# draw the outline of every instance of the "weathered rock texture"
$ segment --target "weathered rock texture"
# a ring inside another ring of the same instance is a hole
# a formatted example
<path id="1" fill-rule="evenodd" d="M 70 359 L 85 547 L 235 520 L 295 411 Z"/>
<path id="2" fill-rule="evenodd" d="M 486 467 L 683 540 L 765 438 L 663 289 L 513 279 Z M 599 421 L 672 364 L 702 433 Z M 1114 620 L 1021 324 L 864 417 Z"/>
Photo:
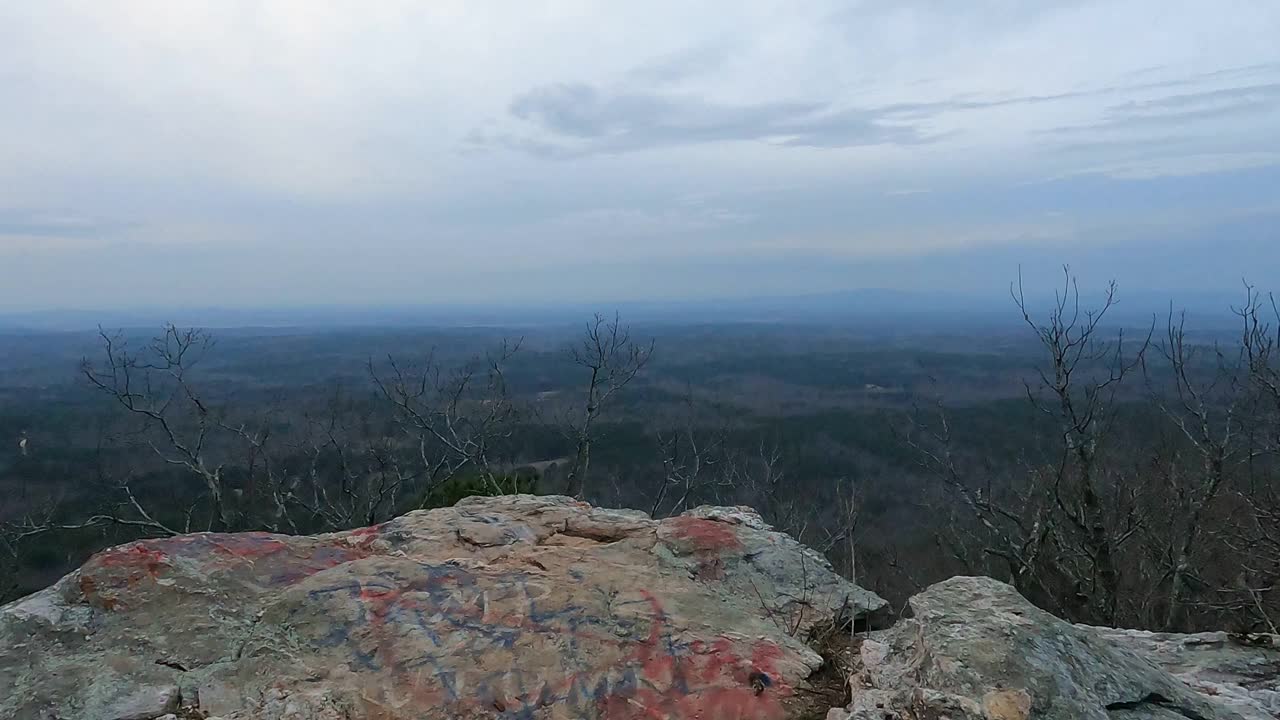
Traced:
<path id="1" fill-rule="evenodd" d="M 1237 636 L 1222 632 L 1180 634 L 1092 628 L 1114 643 L 1131 649 L 1149 658 L 1197 691 L 1212 698 L 1250 720 L 1272 720 L 1280 717 L 1280 636 L 1261 634 Z"/>
<path id="2" fill-rule="evenodd" d="M 1218 656 L 1187 653 L 1197 636 L 1160 636 L 1071 625 L 1031 605 L 1009 586 L 988 578 L 957 577 L 936 585 L 909 600 L 913 616 L 865 640 L 860 647 L 861 666 L 851 680 L 853 698 L 849 710 L 833 710 L 831 719 L 879 720 L 952 718 L 956 720 L 1072 720 L 1164 718 L 1180 720 L 1273 716 L 1255 713 L 1248 695 L 1224 703 L 1212 686 L 1200 682 L 1218 673 L 1217 682 L 1239 689 L 1250 673 L 1263 677 L 1275 672 L 1275 655 L 1267 659 L 1263 651 L 1229 651 L 1220 644 Z M 1160 667 L 1157 660 L 1179 673 L 1181 678 Z"/>
<path id="3" fill-rule="evenodd" d="M 840 579 L 820 556 L 770 528 L 748 509 L 704 508 L 661 522 L 635 512 L 596 509 L 566 498 L 517 496 L 463 501 L 453 508 L 415 513 L 363 530 L 311 537 L 260 534 L 201 534 L 133 543 L 101 552 L 50 589 L 0 609 L 0 719 L 149 720 L 174 711 L 245 720 L 313 720 L 429 718 L 782 718 L 792 714 L 798 693 L 823 660 L 803 642 L 810 627 L 843 614 L 867 615 L 883 608 L 883 600 Z"/>

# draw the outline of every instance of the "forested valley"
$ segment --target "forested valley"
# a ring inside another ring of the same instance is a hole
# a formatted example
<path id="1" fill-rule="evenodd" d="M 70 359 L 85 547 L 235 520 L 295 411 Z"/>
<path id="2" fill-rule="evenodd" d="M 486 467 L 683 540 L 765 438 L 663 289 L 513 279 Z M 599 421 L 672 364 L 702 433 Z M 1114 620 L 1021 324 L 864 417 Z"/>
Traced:
<path id="1" fill-rule="evenodd" d="M 202 330 L 180 327 L 72 332 L 0 332 L 0 595 L 6 600 L 43 588 L 105 546 L 140 538 L 209 531 L 322 532 L 376 524 L 411 510 L 449 505 L 467 495 L 524 492 L 565 495 L 668 517 L 702 504 L 751 505 L 770 523 L 826 554 L 835 567 L 898 604 L 924 586 L 955 574 L 986 574 L 1008 581 L 1039 605 L 1074 621 L 1160 630 L 1275 630 L 1280 616 L 1280 317 L 1269 295 L 1247 287 L 1226 321 L 1199 325 L 1175 310 L 1142 323 L 1115 320 L 1116 289 L 1082 294 L 1068 274 L 1053 303 L 1028 303 L 1015 283 L 1006 324 L 774 322 L 634 322 L 614 314 L 520 327 L 419 327 Z"/>

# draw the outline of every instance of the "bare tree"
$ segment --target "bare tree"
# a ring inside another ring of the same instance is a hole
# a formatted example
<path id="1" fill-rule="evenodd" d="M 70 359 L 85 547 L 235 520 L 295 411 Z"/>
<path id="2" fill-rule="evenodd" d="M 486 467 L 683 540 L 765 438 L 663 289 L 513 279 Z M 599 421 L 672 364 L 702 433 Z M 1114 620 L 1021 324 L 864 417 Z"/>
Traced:
<path id="1" fill-rule="evenodd" d="M 728 458 L 730 483 L 737 488 L 741 501 L 752 506 L 772 525 L 797 537 L 802 537 L 807 524 L 806 519 L 812 512 L 811 499 L 803 496 L 792 483 L 792 479 L 782 447 L 774 440 L 762 439 L 753 446 L 733 449 Z"/>
<path id="2" fill-rule="evenodd" d="M 394 515 L 399 508 L 402 495 L 422 475 L 412 454 L 401 450 L 394 438 L 374 427 L 375 420 L 372 406 L 359 403 L 340 385 L 334 387 L 322 413 L 304 415 L 306 427 L 301 440 L 291 445 L 289 454 L 294 457 L 293 467 L 273 462 L 270 455 L 249 455 L 249 468 L 260 467 L 272 492 L 278 515 L 282 513 L 290 532 L 300 532 L 299 524 L 294 521 L 295 509 L 302 508 L 311 527 L 340 528 L 376 524 Z"/>
<path id="3" fill-rule="evenodd" d="M 659 433 L 658 442 L 664 472 L 650 511 L 653 517 L 676 514 L 688 508 L 691 496 L 710 482 L 710 477 L 722 463 L 721 457 L 723 437 L 712 434 L 702 434 L 690 426 L 667 433 Z"/>
<path id="4" fill-rule="evenodd" d="M 1099 464 L 1100 451 L 1115 418 L 1115 396 L 1121 382 L 1139 367 L 1152 338 L 1150 332 L 1132 348 L 1127 348 L 1123 330 L 1118 330 L 1114 341 L 1102 338 L 1102 321 L 1116 302 L 1116 283 L 1109 283 L 1100 309 L 1081 309 L 1078 283 L 1064 267 L 1064 286 L 1056 294 L 1046 322 L 1032 320 L 1020 275 L 1011 293 L 1026 323 L 1035 332 L 1048 358 L 1048 370 L 1039 369 L 1039 389 L 1027 385 L 1027 395 L 1034 407 L 1057 424 L 1061 433 L 1061 457 L 1050 479 L 1052 496 L 1060 515 L 1074 529 L 1078 547 L 1088 569 L 1088 591 L 1099 607 L 1101 621 L 1111 623 L 1116 617 L 1120 582 L 1119 547 L 1132 538 L 1140 520 L 1133 505 L 1121 509 L 1108 505 L 1108 478 Z"/>
<path id="5" fill-rule="evenodd" d="M 839 512 L 840 520 L 838 525 L 841 529 L 839 534 L 832 538 L 833 543 L 843 537 L 847 545 L 848 557 L 848 579 L 856 586 L 859 580 L 858 549 L 859 516 L 862 504 L 860 489 L 852 477 L 847 480 L 847 493 L 843 487 L 845 483 L 839 485 Z M 850 625 L 850 642 L 854 642 L 858 626 L 856 620 L 851 618 Z"/>
<path id="6" fill-rule="evenodd" d="M 431 356 L 417 368 L 403 366 L 393 358 L 388 358 L 386 370 L 381 371 L 370 361 L 369 374 L 380 395 L 393 406 L 395 423 L 415 454 L 420 465 L 412 475 L 406 475 L 389 461 L 391 452 L 370 453 L 382 478 L 389 466 L 393 476 L 391 487 L 398 488 L 410 480 L 419 481 L 423 499 L 443 483 L 466 472 L 475 473 L 494 492 L 504 492 L 501 482 L 501 443 L 510 437 L 511 425 L 520 417 L 520 410 L 510 396 L 505 375 L 505 367 L 519 351 L 521 342 L 503 343 L 499 349 L 482 360 L 476 360 L 448 372 Z"/>
<path id="7" fill-rule="evenodd" d="M 1243 561 L 1235 591 L 1245 596 L 1245 604 L 1257 623 L 1275 633 L 1280 621 L 1280 356 L 1280 311 L 1274 295 L 1268 295 L 1264 304 L 1261 294 L 1246 284 L 1249 295 L 1247 305 L 1236 310 L 1244 325 L 1242 343 L 1255 405 L 1251 409 L 1247 444 L 1250 450 L 1243 480 L 1234 497 L 1248 513 L 1247 522 L 1239 522 L 1234 526 L 1240 529 L 1230 541 L 1231 548 Z"/>
<path id="8" fill-rule="evenodd" d="M 586 491 L 590 470 L 592 446 L 595 439 L 596 425 L 601 414 L 618 393 L 631 382 L 648 363 L 653 354 L 654 342 L 642 343 L 632 339 L 629 328 L 622 325 L 617 313 L 611 321 L 597 313 L 577 342 L 569 347 L 569 357 L 574 363 L 587 371 L 588 379 L 582 399 L 582 407 L 576 418 L 571 418 L 566 422 L 570 437 L 575 445 L 575 452 L 566 480 L 565 493 L 581 498 Z"/>
<path id="9" fill-rule="evenodd" d="M 370 406 L 336 389 L 323 413 L 309 414 L 295 427 L 269 410 L 251 418 L 236 420 L 197 385 L 194 369 L 212 345 L 212 338 L 201 330 L 183 330 L 171 325 L 139 353 L 130 352 L 123 337 L 100 332 L 106 357 L 99 365 L 84 359 L 81 371 L 93 387 L 106 394 L 140 423 L 140 436 L 163 467 L 175 467 L 200 480 L 209 517 L 192 527 L 195 505 L 187 509 L 185 522 L 170 524 L 148 509 L 134 492 L 131 472 L 112 482 L 106 495 L 123 500 L 90 520 L 95 523 L 132 524 L 154 535 L 203 529 L 293 532 L 340 529 L 380 522 L 402 510 L 406 496 L 421 504 L 444 482 L 472 472 L 495 492 L 501 492 L 501 446 L 519 412 L 507 392 L 504 368 L 520 346 L 506 343 L 495 353 L 448 371 L 430 358 L 421 366 L 404 365 L 389 357 L 384 368 L 368 363 L 374 396 L 390 409 L 390 427 L 375 428 Z"/>
<path id="10" fill-rule="evenodd" d="M 921 469 L 939 481 L 946 500 L 933 510 L 940 521 L 935 524 L 935 542 L 969 571 L 1001 575 L 1029 598 L 1061 612 L 1074 603 L 1080 591 L 1077 582 L 1064 576 L 1055 562 L 1056 512 L 1043 470 L 1030 464 L 1026 469 L 1030 482 L 1002 481 L 987 470 L 975 481 L 958 451 L 951 420 L 941 401 L 936 400 L 931 418 L 917 405 L 902 440 L 916 452 Z M 957 512 L 957 501 L 964 514 Z"/>
<path id="11" fill-rule="evenodd" d="M 1025 462 L 1025 477 L 998 482 L 989 474 L 975 482 L 956 453 L 951 421 L 939 403 L 936 418 L 926 418 L 917 410 L 905 439 L 917 452 L 923 468 L 942 481 L 951 498 L 960 502 L 976 526 L 951 526 L 958 560 L 981 564 L 998 557 L 1012 582 L 1029 597 L 1077 619 L 1113 624 L 1118 613 L 1122 576 L 1120 554 L 1144 523 L 1138 489 L 1104 455 L 1117 413 L 1117 393 L 1123 381 L 1139 368 L 1152 336 L 1128 343 L 1122 330 L 1106 339 L 1103 321 L 1116 302 L 1116 284 L 1108 284 L 1100 309 L 1082 309 L 1079 285 L 1067 268 L 1044 321 L 1033 319 L 1020 276 L 1009 292 L 1025 323 L 1033 330 L 1046 361 L 1036 372 L 1036 382 L 1025 382 L 1025 395 L 1037 414 L 1056 430 L 1049 448 L 1051 462 Z"/>
<path id="12" fill-rule="evenodd" d="M 1157 581 L 1165 589 L 1163 626 L 1169 630 L 1183 628 L 1188 592 L 1199 571 L 1193 565 L 1193 553 L 1201 544 L 1206 519 L 1234 474 L 1250 457 L 1247 413 L 1252 406 L 1247 341 L 1234 348 L 1195 345 L 1188 341 L 1185 314 L 1169 313 L 1163 338 L 1155 344 L 1169 382 L 1154 386 L 1157 369 L 1144 363 L 1151 400 L 1189 446 L 1197 461 L 1185 469 L 1173 450 L 1162 460 L 1165 502 L 1172 506 L 1162 515 L 1170 525 L 1167 552 L 1162 554 L 1165 565 Z M 1255 305 L 1256 297 L 1251 290 L 1247 307 Z"/>
<path id="13" fill-rule="evenodd" d="M 206 488 L 210 506 L 206 529 L 232 529 L 238 527 L 238 511 L 229 501 L 224 473 L 225 463 L 212 459 L 211 437 L 227 426 L 214 407 L 204 400 L 194 386 L 191 373 L 212 345 L 212 338 L 200 329 L 181 329 L 169 324 L 161 336 L 155 338 L 141 354 L 130 353 L 122 334 L 110 335 L 100 329 L 99 333 L 104 346 L 105 365 L 96 365 L 86 358 L 81 365 L 82 374 L 92 386 L 106 394 L 133 416 L 141 419 L 148 431 L 146 444 L 166 465 L 180 467 L 200 480 Z"/>
<path id="14" fill-rule="evenodd" d="M 201 329 L 182 329 L 170 324 L 139 353 L 131 352 L 123 335 L 99 331 L 104 351 L 101 365 L 86 359 L 81 364 L 82 374 L 94 388 L 106 394 L 140 423 L 139 437 L 165 467 L 176 467 L 202 483 L 209 512 L 203 522 L 192 524 L 199 503 L 187 507 L 181 532 L 197 529 L 234 531 L 259 529 L 299 532 L 289 510 L 300 496 L 294 493 L 302 479 L 295 475 L 276 457 L 297 451 L 276 438 L 271 410 L 249 419 L 234 420 L 225 405 L 213 401 L 196 380 L 196 368 L 215 344 L 211 335 Z M 178 532 L 149 512 L 132 490 L 133 472 L 123 473 L 110 494 L 124 499 L 113 511 L 95 516 L 96 521 L 135 525 L 163 535 Z"/>
<path id="15" fill-rule="evenodd" d="M 694 401 L 692 393 L 686 392 L 678 419 L 670 429 L 659 429 L 656 433 L 656 442 L 662 467 L 661 482 L 654 496 L 650 512 L 653 517 L 676 514 L 687 510 L 692 502 L 719 502 L 723 494 L 736 494 L 740 469 L 734 461 L 733 452 L 729 446 L 730 432 L 719 412 L 714 413 L 716 424 L 708 426 Z"/>

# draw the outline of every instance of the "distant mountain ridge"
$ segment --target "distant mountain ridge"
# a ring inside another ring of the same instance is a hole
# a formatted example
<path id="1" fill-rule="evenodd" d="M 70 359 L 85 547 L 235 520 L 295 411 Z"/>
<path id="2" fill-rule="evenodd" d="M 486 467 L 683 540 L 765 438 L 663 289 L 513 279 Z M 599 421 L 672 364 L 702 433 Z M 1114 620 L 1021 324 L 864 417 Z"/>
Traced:
<path id="1" fill-rule="evenodd" d="M 895 323 L 953 324 L 957 322 L 985 325 L 1017 324 L 1022 319 L 1007 292 L 976 294 L 877 289 L 862 289 L 814 294 L 718 298 L 690 300 L 528 304 L 384 306 L 319 306 L 262 308 L 178 307 L 167 309 L 66 309 L 0 313 L 0 331 L 82 331 L 102 326 L 112 328 L 154 327 L 168 323 L 211 328 L 362 327 L 391 326 L 512 326 L 576 324 L 595 312 L 619 312 L 632 323 L 748 322 Z M 1245 293 L 1158 291 L 1125 292 L 1121 289 L 1118 304 L 1110 314 L 1117 324 L 1143 324 L 1174 309 L 1186 308 L 1193 317 L 1219 325 L 1233 318 L 1229 309 L 1242 303 Z M 1027 292 L 1030 303 L 1041 308 L 1052 301 L 1051 292 Z M 1083 289 L 1083 301 L 1093 307 L 1101 302 L 1101 292 Z"/>

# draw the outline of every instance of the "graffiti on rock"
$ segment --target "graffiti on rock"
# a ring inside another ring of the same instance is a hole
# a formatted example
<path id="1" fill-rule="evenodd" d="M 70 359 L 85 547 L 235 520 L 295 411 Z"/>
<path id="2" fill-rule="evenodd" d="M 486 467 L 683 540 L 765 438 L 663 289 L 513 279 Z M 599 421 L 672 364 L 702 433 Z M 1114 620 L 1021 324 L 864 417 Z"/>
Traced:
<path id="1" fill-rule="evenodd" d="M 288 589 L 297 602 L 283 607 L 271 622 L 286 623 L 298 639 L 357 677 L 369 717 L 413 717 L 422 707 L 450 707 L 460 716 L 494 716 L 513 719 L 588 718 L 599 720 L 713 719 L 774 720 L 785 716 L 782 704 L 794 691 L 778 669 L 784 650 L 772 641 L 682 631 L 671 624 L 662 597 L 632 588 L 608 589 L 584 583 L 580 570 L 567 570 L 576 583 L 555 582 L 535 560 L 519 567 L 418 561 L 387 553 L 392 532 L 377 526 L 336 538 L 302 542 L 265 533 L 201 534 L 132 543 L 97 554 L 81 569 L 80 588 L 87 601 L 104 610 L 135 611 L 149 596 L 145 587 L 183 582 L 242 582 L 260 589 Z M 697 560 L 697 577 L 709 581 L 722 572 L 722 557 L 742 551 L 741 539 L 724 523 L 691 517 L 676 519 L 668 541 L 676 552 Z M 365 562 L 356 573 L 341 568 L 357 561 Z"/>
<path id="2" fill-rule="evenodd" d="M 702 518 L 687 516 L 680 516 L 669 521 L 674 530 L 670 538 L 676 550 L 692 555 L 697 564 L 693 572 L 698 579 L 706 581 L 718 581 L 724 578 L 724 557 L 728 554 L 736 553 L 744 549 L 741 540 L 732 528 L 724 523 Z"/>
<path id="3" fill-rule="evenodd" d="M 375 554 L 372 543 L 378 536 L 381 525 L 352 532 L 353 542 L 288 543 L 281 536 L 259 532 L 229 534 L 203 533 L 160 539 L 139 541 L 106 550 L 90 558 L 80 571 L 79 586 L 84 597 L 94 606 L 107 610 L 127 609 L 129 595 L 133 595 L 143 583 L 164 584 L 179 564 L 186 563 L 188 572 L 198 576 L 233 574 L 262 587 L 281 587 L 294 584 L 319 572 Z"/>
<path id="4" fill-rule="evenodd" d="M 516 571 L 476 571 L 448 564 L 419 564 L 413 573 L 388 572 L 377 581 L 346 581 L 310 590 L 308 602 L 296 612 L 315 612 L 314 608 L 358 607 L 355 616 L 316 619 L 314 642 L 347 651 L 351 671 L 372 674 L 369 697 L 382 710 L 445 704 L 489 710 L 509 718 L 563 717 L 638 720 L 645 718 L 750 718 L 764 720 L 783 716 L 780 700 L 792 694 L 775 667 L 783 650 L 769 641 L 750 643 L 729 638 L 683 639 L 671 631 L 660 599 L 646 593 L 630 597 L 600 593 L 586 602 L 548 587 L 539 576 Z M 554 652 L 563 672 L 553 677 L 522 672 L 522 659 Z"/>

